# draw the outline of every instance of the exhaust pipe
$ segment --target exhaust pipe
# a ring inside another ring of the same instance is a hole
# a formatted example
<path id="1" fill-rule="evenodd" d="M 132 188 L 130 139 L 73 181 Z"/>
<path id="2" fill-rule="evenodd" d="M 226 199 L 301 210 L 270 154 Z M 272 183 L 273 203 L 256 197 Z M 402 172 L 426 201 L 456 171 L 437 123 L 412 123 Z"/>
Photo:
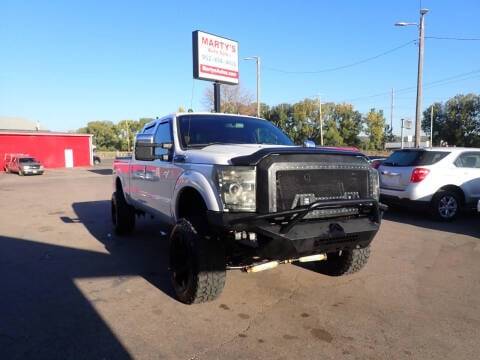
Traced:
<path id="1" fill-rule="evenodd" d="M 306 262 L 319 261 L 326 260 L 327 257 L 326 254 L 315 254 L 317 255 L 313 255 L 301 257 L 297 260 L 300 262 Z"/>
<path id="2" fill-rule="evenodd" d="M 278 266 L 279 265 L 279 261 L 270 261 L 272 262 L 268 262 L 257 265 L 249 266 L 245 268 L 245 271 L 248 273 L 254 273 L 266 270 L 272 269 Z"/>

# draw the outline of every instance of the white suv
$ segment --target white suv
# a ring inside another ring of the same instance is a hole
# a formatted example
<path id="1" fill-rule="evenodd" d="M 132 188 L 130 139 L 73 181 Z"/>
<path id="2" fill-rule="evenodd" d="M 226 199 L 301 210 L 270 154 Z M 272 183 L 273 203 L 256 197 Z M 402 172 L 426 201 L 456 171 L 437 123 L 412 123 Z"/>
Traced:
<path id="1" fill-rule="evenodd" d="M 405 149 L 396 151 L 379 166 L 380 181 L 380 189 L 382 201 L 386 203 L 414 204 L 416 206 L 427 205 L 431 210 L 433 215 L 439 219 L 446 221 L 454 219 L 458 214 L 460 208 L 474 208 L 480 198 L 480 148 L 427 148 L 425 149 Z"/>

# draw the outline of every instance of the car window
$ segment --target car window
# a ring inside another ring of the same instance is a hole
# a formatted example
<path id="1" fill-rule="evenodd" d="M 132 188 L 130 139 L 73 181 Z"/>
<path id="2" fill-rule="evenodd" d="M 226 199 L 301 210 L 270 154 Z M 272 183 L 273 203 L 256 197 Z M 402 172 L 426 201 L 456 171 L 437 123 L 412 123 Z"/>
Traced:
<path id="1" fill-rule="evenodd" d="M 480 152 L 474 153 L 476 152 L 467 152 L 469 153 L 464 153 L 460 155 L 457 159 L 454 164 L 458 167 L 467 168 L 480 168 Z"/>
<path id="2" fill-rule="evenodd" d="M 155 130 L 155 124 L 149 126 L 144 129 L 143 134 L 153 134 Z"/>
<path id="3" fill-rule="evenodd" d="M 382 165 L 385 166 L 406 167 L 411 166 L 419 166 L 432 165 L 436 163 L 447 156 L 451 152 L 443 151 L 436 151 L 414 150 L 399 150 L 401 151 L 396 151 L 385 160 Z"/>
<path id="4" fill-rule="evenodd" d="M 172 138 L 171 131 L 170 122 L 166 122 L 159 124 L 159 125 L 155 134 L 155 140 L 154 138 L 155 143 L 159 144 L 164 143 L 173 143 Z M 160 147 L 156 147 L 155 150 L 155 155 L 159 155 L 159 156 L 167 154 L 169 150 L 168 149 L 164 149 Z"/>

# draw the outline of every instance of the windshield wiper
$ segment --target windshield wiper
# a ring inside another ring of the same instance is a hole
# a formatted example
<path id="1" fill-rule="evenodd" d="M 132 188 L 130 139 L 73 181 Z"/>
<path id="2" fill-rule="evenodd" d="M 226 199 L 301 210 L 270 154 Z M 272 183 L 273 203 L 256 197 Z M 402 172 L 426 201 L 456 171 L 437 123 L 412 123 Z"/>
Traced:
<path id="1" fill-rule="evenodd" d="M 233 143 L 221 142 L 211 142 L 209 143 L 193 144 L 189 144 L 188 143 L 187 148 L 201 148 L 213 145 L 228 145 Z"/>

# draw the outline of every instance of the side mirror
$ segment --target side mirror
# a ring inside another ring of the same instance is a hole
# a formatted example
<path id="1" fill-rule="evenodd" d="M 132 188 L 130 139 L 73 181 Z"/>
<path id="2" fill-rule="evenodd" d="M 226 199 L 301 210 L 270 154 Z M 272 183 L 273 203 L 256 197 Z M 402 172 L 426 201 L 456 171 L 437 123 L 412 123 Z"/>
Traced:
<path id="1" fill-rule="evenodd" d="M 315 142 L 310 140 L 306 140 L 303 142 L 303 146 L 306 147 L 311 147 L 315 148 L 316 146 Z"/>
<path id="2" fill-rule="evenodd" d="M 156 158 L 155 155 L 155 149 L 154 136 L 151 134 L 137 134 L 135 141 L 135 159 L 145 161 L 152 161 Z"/>
<path id="3" fill-rule="evenodd" d="M 163 161 L 171 161 L 171 151 L 173 148 L 173 143 L 163 143 L 159 144 L 155 143 L 154 139 L 154 135 L 150 134 L 137 134 L 135 142 L 135 159 L 145 161 L 152 161 L 156 159 L 160 159 Z M 168 150 L 168 154 L 156 155 L 154 149 L 158 147 Z"/>

